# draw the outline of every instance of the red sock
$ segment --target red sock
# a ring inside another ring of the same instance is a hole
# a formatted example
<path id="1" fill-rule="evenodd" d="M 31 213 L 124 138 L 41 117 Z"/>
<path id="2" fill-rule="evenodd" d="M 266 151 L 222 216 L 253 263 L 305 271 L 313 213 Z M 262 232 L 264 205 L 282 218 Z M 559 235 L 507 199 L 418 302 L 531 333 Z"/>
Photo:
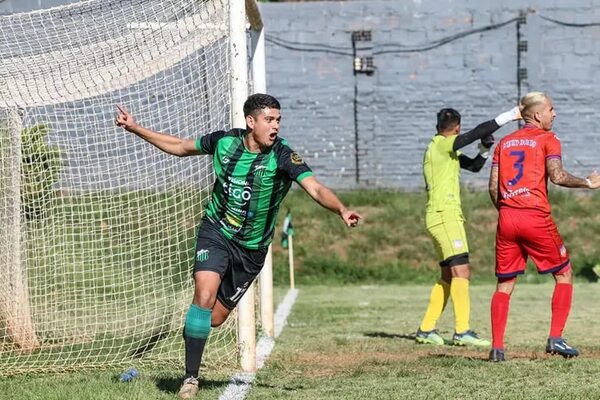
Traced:
<path id="1" fill-rule="evenodd" d="M 492 343 L 492 348 L 500 349 L 504 349 L 504 337 L 507 321 L 509 309 L 510 295 L 503 292 L 496 291 L 492 297 L 491 306 Z"/>
<path id="2" fill-rule="evenodd" d="M 551 304 L 552 314 L 550 332 L 549 336 L 553 338 L 561 337 L 570 311 L 572 301 L 573 287 L 571 283 L 556 283 L 552 299 L 552 306 Z"/>

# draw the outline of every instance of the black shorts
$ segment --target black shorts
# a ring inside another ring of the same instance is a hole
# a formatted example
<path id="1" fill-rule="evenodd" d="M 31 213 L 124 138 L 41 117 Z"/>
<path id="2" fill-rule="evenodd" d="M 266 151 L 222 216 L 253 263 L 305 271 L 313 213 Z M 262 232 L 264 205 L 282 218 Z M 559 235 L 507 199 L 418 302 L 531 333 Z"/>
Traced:
<path id="1" fill-rule="evenodd" d="M 213 222 L 204 218 L 198 232 L 194 260 L 194 273 L 200 271 L 215 271 L 221 276 L 221 282 L 217 294 L 217 299 L 228 309 L 233 310 L 241 298 L 263 267 L 268 248 L 255 250 L 245 248 L 224 236 Z"/>

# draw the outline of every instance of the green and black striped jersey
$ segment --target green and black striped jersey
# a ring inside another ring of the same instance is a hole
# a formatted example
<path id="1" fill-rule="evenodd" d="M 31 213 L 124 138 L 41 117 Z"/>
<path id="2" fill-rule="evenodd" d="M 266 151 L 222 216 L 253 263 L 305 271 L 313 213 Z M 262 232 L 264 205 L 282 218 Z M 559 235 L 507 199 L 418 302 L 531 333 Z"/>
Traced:
<path id="1" fill-rule="evenodd" d="M 246 150 L 243 140 L 246 130 L 242 129 L 233 129 L 227 132 L 218 131 L 196 139 L 196 148 L 203 154 L 212 154 L 215 178 L 212 194 L 206 209 L 206 217 L 218 226 L 226 237 L 249 249 L 258 249 L 267 247 L 272 240 L 279 208 L 293 181 L 299 182 L 312 174 L 311 170 L 297 153 L 290 148 L 285 140 L 277 137 L 273 146 L 261 153 L 254 153 Z"/>

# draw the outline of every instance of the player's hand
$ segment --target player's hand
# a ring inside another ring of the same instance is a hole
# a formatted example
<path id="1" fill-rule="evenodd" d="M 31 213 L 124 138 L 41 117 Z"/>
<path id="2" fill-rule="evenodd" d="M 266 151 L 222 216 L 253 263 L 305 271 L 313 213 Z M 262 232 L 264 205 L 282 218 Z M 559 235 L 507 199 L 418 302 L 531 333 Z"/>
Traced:
<path id="1" fill-rule="evenodd" d="M 523 106 L 519 105 L 511 110 L 511 111 L 513 114 L 513 119 L 514 121 L 523 119 L 521 112 L 523 108 Z"/>
<path id="2" fill-rule="evenodd" d="M 350 210 L 343 210 L 340 215 L 348 227 L 356 227 L 359 221 L 359 220 L 363 218 L 357 212 Z"/>
<path id="3" fill-rule="evenodd" d="M 588 183 L 588 187 L 591 189 L 596 189 L 600 188 L 600 175 L 597 171 L 593 171 L 586 179 Z"/>
<path id="4" fill-rule="evenodd" d="M 482 146 L 486 149 L 488 150 L 494 145 L 495 141 L 495 139 L 493 135 L 491 134 L 489 135 L 484 137 L 480 139 L 481 145 Z"/>
<path id="5" fill-rule="evenodd" d="M 137 125 L 135 120 L 133 116 L 129 113 L 125 107 L 117 104 L 117 113 L 115 121 L 116 125 L 129 131 L 133 129 Z"/>

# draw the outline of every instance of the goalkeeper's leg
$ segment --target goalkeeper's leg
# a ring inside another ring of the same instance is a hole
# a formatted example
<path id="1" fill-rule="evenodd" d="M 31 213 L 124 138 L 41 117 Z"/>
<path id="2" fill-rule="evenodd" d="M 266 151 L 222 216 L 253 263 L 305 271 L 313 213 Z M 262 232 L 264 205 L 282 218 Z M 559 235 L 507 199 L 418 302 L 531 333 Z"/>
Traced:
<path id="1" fill-rule="evenodd" d="M 447 304 L 448 299 L 450 295 L 450 282 L 451 278 L 450 271 L 446 268 L 442 268 L 442 277 L 433 287 L 431 291 L 428 305 L 424 316 L 419 328 L 419 333 L 425 333 L 433 331 Z M 419 337 L 417 337 L 417 341 L 419 341 Z"/>

